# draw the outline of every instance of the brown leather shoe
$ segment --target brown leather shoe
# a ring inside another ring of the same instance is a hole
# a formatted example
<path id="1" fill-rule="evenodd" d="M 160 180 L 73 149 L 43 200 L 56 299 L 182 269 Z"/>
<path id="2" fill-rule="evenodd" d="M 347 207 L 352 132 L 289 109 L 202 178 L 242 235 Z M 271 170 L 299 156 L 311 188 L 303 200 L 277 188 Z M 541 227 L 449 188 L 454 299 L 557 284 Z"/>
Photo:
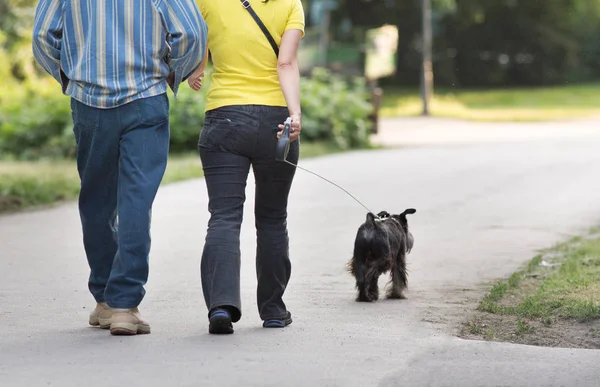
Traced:
<path id="1" fill-rule="evenodd" d="M 126 309 L 113 309 L 110 327 L 110 331 L 112 335 L 126 335 L 147 334 L 151 333 L 150 325 L 146 321 L 142 319 L 141 315 L 137 307 L 136 308 Z"/>
<path id="2" fill-rule="evenodd" d="M 105 303 L 97 303 L 96 307 L 92 312 L 89 317 L 89 324 L 92 326 L 98 326 L 103 329 L 107 329 L 110 328 L 112 313 L 113 315 L 113 309 L 111 308 Z"/>

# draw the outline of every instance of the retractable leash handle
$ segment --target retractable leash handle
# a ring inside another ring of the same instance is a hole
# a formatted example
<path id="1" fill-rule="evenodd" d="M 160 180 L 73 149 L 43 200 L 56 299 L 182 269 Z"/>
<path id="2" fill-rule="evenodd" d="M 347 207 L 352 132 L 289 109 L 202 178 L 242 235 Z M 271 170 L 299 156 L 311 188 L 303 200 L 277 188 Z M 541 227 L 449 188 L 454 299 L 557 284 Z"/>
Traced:
<path id="1" fill-rule="evenodd" d="M 291 118 L 292 117 L 288 117 L 285 122 L 283 130 L 279 139 L 276 146 L 276 160 L 285 162 L 289 153 L 290 145 Z"/>

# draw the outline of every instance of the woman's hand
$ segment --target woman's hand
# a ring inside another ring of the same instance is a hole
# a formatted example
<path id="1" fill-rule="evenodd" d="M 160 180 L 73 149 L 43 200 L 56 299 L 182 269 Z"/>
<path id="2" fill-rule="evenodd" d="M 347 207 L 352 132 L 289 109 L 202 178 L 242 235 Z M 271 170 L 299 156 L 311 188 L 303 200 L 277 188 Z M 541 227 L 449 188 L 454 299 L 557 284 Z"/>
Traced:
<path id="1" fill-rule="evenodd" d="M 200 66 L 187 80 L 188 84 L 193 90 L 197 91 L 201 89 L 202 85 L 202 79 L 204 76 L 204 70 Z"/>
<path id="2" fill-rule="evenodd" d="M 290 129 L 290 142 L 293 142 L 297 140 L 300 134 L 301 130 L 301 115 L 299 114 L 293 114 L 289 117 L 291 117 L 292 121 Z M 277 133 L 277 137 L 280 138 L 284 127 L 284 124 L 279 124 L 278 128 L 281 130 Z"/>

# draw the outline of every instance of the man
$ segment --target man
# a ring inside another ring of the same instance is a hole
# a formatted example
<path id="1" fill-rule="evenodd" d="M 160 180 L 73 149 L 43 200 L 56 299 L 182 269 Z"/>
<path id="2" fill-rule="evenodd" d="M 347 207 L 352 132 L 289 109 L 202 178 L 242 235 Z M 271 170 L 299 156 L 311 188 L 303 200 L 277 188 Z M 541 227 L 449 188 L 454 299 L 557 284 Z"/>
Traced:
<path id="1" fill-rule="evenodd" d="M 150 333 L 150 326 L 141 316 L 138 307 L 144 297 L 149 268 L 148 258 L 151 244 L 150 223 L 152 206 L 166 167 L 169 147 L 169 101 L 166 93 L 168 85 L 176 96 L 180 84 L 206 59 L 207 26 L 193 0 L 87 0 L 41 0 L 37 6 L 33 31 L 33 52 L 39 64 L 61 84 L 63 93 L 70 96 L 77 150 L 77 166 L 81 181 L 79 204 L 84 246 L 90 268 L 89 289 L 98 304 L 88 319 L 91 325 L 109 328 L 112 334 Z"/>

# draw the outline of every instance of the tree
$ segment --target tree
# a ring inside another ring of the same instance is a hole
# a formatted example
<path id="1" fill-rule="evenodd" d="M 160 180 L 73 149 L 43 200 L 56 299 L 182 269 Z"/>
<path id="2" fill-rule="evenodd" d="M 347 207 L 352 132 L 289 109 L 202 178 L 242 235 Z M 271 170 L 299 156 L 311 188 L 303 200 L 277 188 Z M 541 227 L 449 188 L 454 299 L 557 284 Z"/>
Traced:
<path id="1" fill-rule="evenodd" d="M 0 35 L 4 36 L 3 42 L 0 42 L 0 50 L 6 53 L 2 58 L 8 58 L 8 66 L 13 77 L 20 80 L 26 79 L 34 74 L 34 60 L 31 48 L 31 32 L 36 3 L 37 4 L 36 0 L 0 0 Z"/>

